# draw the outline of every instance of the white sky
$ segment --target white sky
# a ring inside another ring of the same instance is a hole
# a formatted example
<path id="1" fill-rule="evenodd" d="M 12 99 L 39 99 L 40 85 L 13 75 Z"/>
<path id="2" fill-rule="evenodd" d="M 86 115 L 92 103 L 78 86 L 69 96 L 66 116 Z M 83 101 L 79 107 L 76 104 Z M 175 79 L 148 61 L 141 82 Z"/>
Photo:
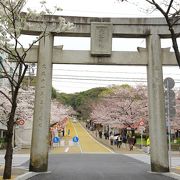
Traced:
<path id="1" fill-rule="evenodd" d="M 113 84 L 118 84 L 127 83 L 135 85 L 140 84 L 146 84 L 146 82 L 140 82 L 142 81 L 146 81 L 146 67 L 128 66 L 112 66 L 81 65 L 53 65 L 53 80 L 52 84 L 57 90 L 61 92 L 72 93 L 86 90 L 95 87 L 112 85 Z M 152 14 L 146 14 L 141 7 L 145 7 L 142 0 L 135 0 L 134 3 L 141 5 L 130 4 L 118 2 L 115 0 L 47 0 L 47 7 L 51 7 L 56 5 L 64 9 L 63 11 L 57 14 L 63 15 L 82 16 L 111 17 L 145 17 L 153 16 L 157 17 L 162 15 L 156 12 Z M 64 45 L 63 49 L 90 50 L 90 38 L 63 38 L 55 37 L 55 45 Z M 113 39 L 112 50 L 119 51 L 136 51 L 137 47 L 145 47 L 145 39 Z M 180 72 L 178 67 L 164 67 L 164 77 L 170 77 L 174 78 L 176 83 L 176 87 L 180 87 Z M 35 0 L 30 0 L 28 5 L 35 9 L 39 9 L 39 1 Z M 172 43 L 168 40 L 162 40 L 162 47 L 170 47 Z"/>
<path id="2" fill-rule="evenodd" d="M 142 0 L 131 0 L 132 3 L 127 3 L 116 0 L 46 0 L 48 9 L 50 7 L 52 7 L 57 6 L 62 8 L 64 10 L 59 13 L 59 14 L 64 15 L 87 16 L 106 17 L 133 17 L 152 16 L 156 15 L 161 16 L 160 13 L 146 14 L 145 11 L 144 7 L 146 7 L 147 3 Z M 40 9 L 40 4 L 38 3 L 42 0 L 29 0 L 27 4 L 28 8 L 30 6 L 35 9 Z"/>

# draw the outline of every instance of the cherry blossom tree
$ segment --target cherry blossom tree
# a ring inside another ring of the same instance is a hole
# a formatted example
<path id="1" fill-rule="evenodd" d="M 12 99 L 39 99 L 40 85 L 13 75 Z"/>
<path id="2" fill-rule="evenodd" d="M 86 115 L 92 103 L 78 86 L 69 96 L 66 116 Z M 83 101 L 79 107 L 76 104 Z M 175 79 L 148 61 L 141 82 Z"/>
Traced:
<path id="1" fill-rule="evenodd" d="M 171 128 L 177 131 L 180 131 L 180 119 L 179 121 L 180 115 L 180 91 L 179 89 L 176 93 L 176 113 L 175 117 L 171 119 Z"/>
<path id="2" fill-rule="evenodd" d="M 17 101 L 17 105 L 16 114 L 15 112 L 16 119 L 23 119 L 27 121 L 31 121 L 33 120 L 34 104 L 35 92 L 34 87 L 30 87 L 26 90 L 25 90 L 21 88 L 19 91 Z M 71 109 L 73 108 L 64 105 L 59 102 L 55 99 L 53 99 L 51 103 L 51 120 L 50 118 L 51 123 L 62 121 L 64 118 L 70 115 L 76 113 Z M 5 96 L 1 94 L 0 95 L 1 99 L 0 110 L 0 122 L 5 125 L 7 125 L 7 123 L 9 115 L 11 108 L 11 106 L 9 102 Z M 6 94 L 9 94 L 10 92 L 8 88 L 6 88 L 0 87 L 0 90 Z"/>
<path id="3" fill-rule="evenodd" d="M 133 125 L 137 123 L 140 119 L 144 119 L 147 125 L 147 116 L 148 112 L 147 107 L 147 93 L 146 88 L 142 87 L 138 87 L 134 88 L 129 86 L 124 87 L 122 86 L 118 87 L 118 86 L 113 88 L 113 91 L 109 94 L 104 95 L 106 96 L 102 96 L 101 100 L 96 104 L 92 105 L 93 109 L 91 114 L 91 118 L 95 123 L 108 124 L 111 126 L 118 127 L 133 127 Z"/>
<path id="4" fill-rule="evenodd" d="M 74 110 L 70 106 L 66 106 L 62 104 L 58 101 L 56 99 L 52 100 L 51 107 L 51 119 L 50 121 L 51 125 L 50 130 L 51 134 L 50 132 L 51 144 L 52 142 L 53 137 L 58 136 L 58 131 L 63 131 L 66 125 L 68 120 L 71 116 L 76 114 Z"/>
<path id="5" fill-rule="evenodd" d="M 31 133 L 33 120 L 34 102 L 35 96 L 35 92 L 34 87 L 31 86 L 26 89 L 20 89 L 18 94 L 17 101 L 17 106 L 15 115 L 16 119 L 17 120 L 13 123 L 19 128 L 15 128 L 14 133 L 16 134 L 15 137 L 14 145 L 18 146 L 23 145 L 29 145 L 31 140 Z M 55 99 L 52 99 L 51 104 L 51 113 L 50 124 L 54 124 L 58 123 L 64 126 L 67 124 L 64 121 L 64 119 L 76 113 L 74 111 L 71 107 L 62 104 Z M 0 121 L 3 125 L 7 126 L 7 123 L 11 108 L 10 104 L 5 97 L 1 93 L 0 95 L 1 99 L 0 110 Z M 0 90 L 7 94 L 10 93 L 9 89 L 5 88 L 0 88 Z M 20 121 L 24 121 L 24 124 L 20 124 Z M 22 135 L 26 133 L 26 137 Z"/>
<path id="6" fill-rule="evenodd" d="M 21 89 L 20 88 L 19 93 L 17 99 L 17 106 L 15 114 L 15 119 L 14 124 L 16 124 L 18 119 L 29 120 L 29 121 L 32 120 L 34 104 L 34 90 L 29 88 L 28 91 Z M 11 111 L 11 105 L 10 103 L 5 96 L 5 95 L 7 96 L 12 93 L 11 92 L 10 89 L 9 89 L 5 87 L 0 87 L 0 91 L 4 93 L 5 94 L 0 93 L 1 102 L 0 105 L 0 122 L 5 125 L 7 126 L 7 122 L 8 122 Z"/>
<path id="7" fill-rule="evenodd" d="M 92 121 L 96 124 L 108 125 L 115 128 L 120 128 L 120 129 L 129 127 L 132 128 L 138 128 L 140 121 L 144 120 L 143 121 L 146 128 L 148 130 L 149 125 L 148 120 L 148 110 L 147 89 L 148 88 L 139 86 L 134 88 L 132 87 L 122 87 L 116 86 L 118 87 L 113 87 L 113 90 L 109 91 L 109 92 L 102 95 L 101 100 L 92 103 L 91 106 L 92 112 L 90 117 Z M 176 89 L 176 116 L 173 118 L 171 118 L 171 129 L 176 130 L 174 131 L 179 131 L 180 127 L 180 123 L 179 119 L 180 115 L 180 91 Z"/>
<path id="8" fill-rule="evenodd" d="M 6 94 L 1 91 L 0 92 L 2 94 L 6 97 L 10 106 L 10 113 L 8 114 L 7 129 L 7 144 L 5 158 L 5 165 L 3 177 L 5 179 L 11 179 L 12 156 L 13 152 L 12 143 L 13 131 L 13 127 L 15 123 L 15 117 L 17 106 L 17 99 L 20 87 L 23 79 L 29 66 L 25 63 L 25 59 L 29 51 L 35 43 L 39 42 L 44 37 L 49 35 L 47 31 L 48 18 L 46 18 L 46 14 L 52 14 L 57 11 L 62 9 L 55 7 L 55 11 L 50 11 L 46 6 L 46 2 L 41 0 L 42 11 L 38 12 L 27 8 L 27 12 L 23 13 L 22 11 L 25 6 L 27 2 L 26 0 L 0 0 L 0 52 L 6 53 L 8 59 L 12 61 L 16 62 L 14 67 L 13 72 L 9 72 L 0 60 L 0 65 L 2 69 L 1 73 L 4 78 L 8 79 L 10 86 L 10 93 Z M 41 19 L 42 24 L 41 27 L 41 34 L 33 42 L 29 44 L 29 47 L 25 49 L 20 39 L 21 35 L 21 31 L 26 27 L 31 28 L 29 21 L 29 19 L 33 20 L 34 19 Z M 68 30 L 72 28 L 72 23 L 66 22 L 64 18 L 59 18 L 56 24 L 60 32 Z M 20 48 L 21 52 L 17 49 Z"/>
<path id="9" fill-rule="evenodd" d="M 75 114 L 75 111 L 71 108 L 73 107 L 67 106 L 66 106 L 61 103 L 55 99 L 53 101 L 52 99 L 51 108 L 51 124 L 58 122 L 60 122 L 64 120 L 64 118 L 65 118 L 74 114 Z"/>
<path id="10" fill-rule="evenodd" d="M 3 88 L 0 89 L 1 93 L 0 94 L 0 100 L 1 98 L 0 105 L 0 122 L 4 125 L 6 126 L 9 115 L 9 111 L 11 107 L 11 105 L 7 98 L 6 99 L 6 95 L 8 98 L 9 92 L 8 88 L 3 87 Z"/>
<path id="11" fill-rule="evenodd" d="M 17 100 L 17 104 L 16 113 L 15 112 L 16 120 L 15 122 L 16 124 L 18 119 L 22 119 L 26 121 L 26 124 L 28 120 L 30 124 L 32 124 L 33 118 L 34 106 L 35 92 L 34 87 L 30 86 L 27 90 L 25 90 L 21 88 L 19 91 Z M 51 102 L 51 116 L 50 121 L 51 123 L 60 122 L 66 117 L 71 115 L 75 113 L 73 109 L 71 107 L 63 105 L 58 101 L 55 99 L 54 98 Z M 5 125 L 7 125 L 7 123 L 9 115 L 11 108 L 11 106 L 9 102 L 5 96 L 1 94 L 0 95 L 1 99 L 0 110 L 0 122 Z M 6 88 L 0 87 L 0 90 L 6 94 L 8 94 L 11 92 Z"/>
<path id="12" fill-rule="evenodd" d="M 27 121 L 32 121 L 33 119 L 34 105 L 35 91 L 33 87 L 29 87 L 27 90 L 23 90 L 22 88 L 20 89 L 18 95 L 17 102 L 16 117 L 19 119 L 23 119 Z"/>

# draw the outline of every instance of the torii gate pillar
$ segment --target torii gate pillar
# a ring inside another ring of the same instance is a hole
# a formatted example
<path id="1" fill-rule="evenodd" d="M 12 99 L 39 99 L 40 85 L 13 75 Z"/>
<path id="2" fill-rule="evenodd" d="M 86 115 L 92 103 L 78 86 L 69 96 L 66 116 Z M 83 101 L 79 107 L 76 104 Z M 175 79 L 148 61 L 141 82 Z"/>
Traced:
<path id="1" fill-rule="evenodd" d="M 151 170 L 155 172 L 169 172 L 168 151 L 167 140 L 166 129 L 164 101 L 163 79 L 161 55 L 161 50 L 160 39 L 159 35 L 155 34 L 151 34 L 153 35 L 148 36 L 147 40 L 148 58 L 147 72 L 148 78 L 148 84 L 149 116 L 149 126 L 151 154 Z"/>
<path id="2" fill-rule="evenodd" d="M 30 165 L 29 169 L 30 171 L 39 172 L 43 172 L 47 171 L 48 167 L 48 157 L 49 135 L 49 130 L 50 116 L 51 100 L 52 78 L 52 62 L 53 40 L 53 36 L 50 34 L 51 35 L 47 36 L 40 40 L 38 55 L 37 80 L 36 86 L 35 101 L 34 113 L 33 124 L 33 130 L 31 148 Z"/>

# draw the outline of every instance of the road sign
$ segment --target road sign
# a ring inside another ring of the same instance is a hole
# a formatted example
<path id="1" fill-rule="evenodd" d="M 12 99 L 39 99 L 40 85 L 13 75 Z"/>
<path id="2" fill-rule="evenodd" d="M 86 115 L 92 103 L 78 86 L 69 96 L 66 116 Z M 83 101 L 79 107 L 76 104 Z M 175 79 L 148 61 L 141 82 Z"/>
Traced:
<path id="1" fill-rule="evenodd" d="M 173 79 L 169 77 L 165 79 L 164 82 L 164 87 L 168 89 L 172 89 L 174 87 L 175 83 Z"/>
<path id="2" fill-rule="evenodd" d="M 168 97 L 169 95 L 169 98 L 175 98 L 175 93 L 171 88 L 170 90 L 163 92 L 165 93 L 165 97 Z"/>
<path id="3" fill-rule="evenodd" d="M 144 126 L 144 121 L 142 119 L 139 123 L 140 126 Z"/>
<path id="4" fill-rule="evenodd" d="M 165 107 L 175 107 L 176 104 L 175 99 L 175 94 L 173 90 L 170 90 L 170 91 L 169 95 L 168 92 L 165 91 Z"/>
<path id="5" fill-rule="evenodd" d="M 60 142 L 60 138 L 58 137 L 54 137 L 53 139 L 53 143 L 59 143 Z"/>
<path id="6" fill-rule="evenodd" d="M 168 116 L 171 118 L 175 117 L 176 113 L 176 108 L 174 107 L 169 107 L 169 115 Z M 165 109 L 166 115 L 168 112 L 168 107 L 165 107 Z"/>
<path id="7" fill-rule="evenodd" d="M 23 124 L 24 126 L 25 120 L 21 119 L 20 119 L 16 120 L 16 122 L 17 124 L 22 126 Z"/>
<path id="8" fill-rule="evenodd" d="M 74 136 L 72 140 L 74 141 L 72 142 L 78 142 L 79 140 L 80 139 L 76 136 Z"/>
<path id="9" fill-rule="evenodd" d="M 175 100 L 176 102 L 175 97 L 175 92 L 171 89 L 174 87 L 175 83 L 173 79 L 168 77 L 168 79 L 167 77 L 164 81 L 164 85 L 165 89 L 166 89 L 164 93 L 165 97 L 165 108 L 166 116 L 170 118 L 172 118 L 176 115 L 176 111 L 175 107 L 176 103 Z"/>

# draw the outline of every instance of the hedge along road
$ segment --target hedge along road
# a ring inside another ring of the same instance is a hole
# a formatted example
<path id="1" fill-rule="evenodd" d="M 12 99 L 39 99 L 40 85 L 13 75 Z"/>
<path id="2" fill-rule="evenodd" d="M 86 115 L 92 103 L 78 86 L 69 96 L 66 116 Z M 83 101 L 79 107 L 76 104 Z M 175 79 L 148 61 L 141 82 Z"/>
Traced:
<path id="1" fill-rule="evenodd" d="M 66 126 L 66 130 L 65 135 L 64 137 L 60 138 L 60 143 L 56 145 L 58 146 L 56 147 L 52 147 L 50 151 L 50 154 L 69 153 L 114 153 L 113 151 L 100 143 L 91 136 L 79 122 L 73 123 L 73 122 L 69 120 Z M 77 136 L 79 140 L 77 141 L 79 142 L 75 143 L 71 140 L 76 136 Z M 68 135 L 68 130 L 71 133 L 69 134 Z"/>

